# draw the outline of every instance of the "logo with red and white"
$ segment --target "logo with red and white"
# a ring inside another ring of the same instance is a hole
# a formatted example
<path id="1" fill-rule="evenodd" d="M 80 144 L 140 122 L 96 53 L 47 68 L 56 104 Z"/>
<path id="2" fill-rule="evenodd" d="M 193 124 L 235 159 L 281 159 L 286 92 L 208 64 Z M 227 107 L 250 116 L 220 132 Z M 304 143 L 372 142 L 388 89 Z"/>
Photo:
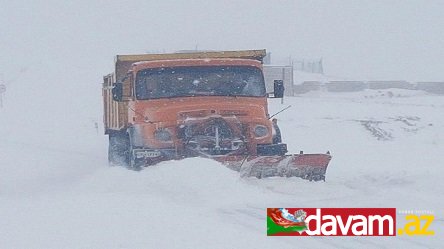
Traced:
<path id="1" fill-rule="evenodd" d="M 287 208 L 267 208 L 267 221 L 268 229 L 267 231 L 268 235 L 272 235 L 276 233 L 283 232 L 297 232 L 301 233 L 307 229 L 307 225 L 305 221 L 307 214 L 303 209 L 296 210 L 293 214 L 289 212 Z"/>
<path id="2" fill-rule="evenodd" d="M 396 236 L 396 208 L 267 208 L 267 235 L 272 236 Z"/>

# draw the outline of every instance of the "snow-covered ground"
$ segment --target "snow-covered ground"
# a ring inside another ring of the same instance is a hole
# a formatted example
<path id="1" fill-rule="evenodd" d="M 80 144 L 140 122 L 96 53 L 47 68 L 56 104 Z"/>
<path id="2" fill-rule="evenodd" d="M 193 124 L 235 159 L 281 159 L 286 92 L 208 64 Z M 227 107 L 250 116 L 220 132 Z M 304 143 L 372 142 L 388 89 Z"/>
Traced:
<path id="1" fill-rule="evenodd" d="M 444 194 L 442 154 L 444 150 L 444 97 L 428 95 L 420 92 L 393 90 L 338 94 L 317 92 L 298 97 L 286 98 L 283 106 L 279 100 L 270 100 L 270 113 L 276 112 L 290 103 L 293 107 L 278 116 L 284 139 L 292 153 L 302 151 L 307 153 L 332 151 L 333 159 L 328 169 L 326 182 L 310 182 L 295 178 L 241 179 L 237 173 L 209 160 L 199 159 L 165 162 L 136 173 L 119 167 L 108 167 L 106 159 L 107 140 L 100 127 L 96 131 L 95 122 L 101 125 L 100 84 L 82 92 L 75 87 L 55 88 L 35 87 L 30 82 L 10 88 L 4 108 L 0 110 L 0 248 L 372 248 L 440 248 L 444 242 L 442 235 L 444 227 Z M 266 237 L 266 207 L 393 207 L 403 210 L 432 210 L 436 215 L 431 228 L 437 235 L 430 237 Z"/>
<path id="2" fill-rule="evenodd" d="M 317 73 L 313 73 L 296 70 L 294 70 L 293 73 L 293 80 L 295 85 L 297 85 L 301 84 L 306 81 L 315 81 L 323 83 L 330 81 L 334 81 L 339 80 L 337 81 L 345 80 L 349 80 L 343 77 L 340 77 L 328 75 Z"/>

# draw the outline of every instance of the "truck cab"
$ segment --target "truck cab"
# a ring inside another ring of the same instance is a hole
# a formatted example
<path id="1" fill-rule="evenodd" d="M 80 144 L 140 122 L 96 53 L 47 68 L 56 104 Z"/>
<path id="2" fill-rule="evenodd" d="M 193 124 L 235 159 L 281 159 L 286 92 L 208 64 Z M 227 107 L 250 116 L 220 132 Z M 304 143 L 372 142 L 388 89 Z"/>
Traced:
<path id="1" fill-rule="evenodd" d="M 117 127 L 109 127 L 106 131 L 110 138 L 110 162 L 127 164 L 131 167 L 154 164 L 160 161 L 196 156 L 221 158 L 229 156 L 255 155 L 283 155 L 287 152 L 286 145 L 275 141 L 281 141 L 276 123 L 269 119 L 266 91 L 262 67 L 262 59 L 265 54 L 265 50 L 228 53 L 223 52 L 180 54 L 172 54 L 158 58 L 148 55 L 143 58 L 131 58 L 130 65 L 124 60 L 118 58 L 116 64 L 116 74 L 121 74 L 104 95 L 109 101 L 110 93 L 113 101 L 118 103 L 114 108 L 116 113 L 105 114 L 105 123 L 110 116 L 116 116 L 123 120 L 117 120 Z M 127 65 L 127 70 L 123 74 L 122 65 Z M 105 106 L 105 110 L 112 110 L 112 107 Z M 111 81 L 105 77 L 105 83 Z"/>

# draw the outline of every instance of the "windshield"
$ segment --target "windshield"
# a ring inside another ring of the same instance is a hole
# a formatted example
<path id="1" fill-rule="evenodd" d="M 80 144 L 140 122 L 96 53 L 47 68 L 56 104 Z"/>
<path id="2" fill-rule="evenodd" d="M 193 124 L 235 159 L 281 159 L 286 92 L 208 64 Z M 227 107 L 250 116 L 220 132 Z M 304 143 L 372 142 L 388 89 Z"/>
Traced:
<path id="1" fill-rule="evenodd" d="M 265 96 L 265 86 L 263 76 L 261 70 L 255 67 L 245 66 L 204 66 L 202 67 L 188 67 L 158 68 L 141 70 L 137 73 L 136 86 L 136 95 L 137 99 L 167 98 L 170 97 L 193 96 L 247 96 L 260 97 Z"/>

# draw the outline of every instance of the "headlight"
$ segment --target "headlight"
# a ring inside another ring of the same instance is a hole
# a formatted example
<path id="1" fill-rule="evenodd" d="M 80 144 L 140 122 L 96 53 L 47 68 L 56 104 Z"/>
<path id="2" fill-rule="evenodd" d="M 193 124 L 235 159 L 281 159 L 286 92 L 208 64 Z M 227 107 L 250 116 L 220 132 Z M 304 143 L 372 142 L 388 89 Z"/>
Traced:
<path id="1" fill-rule="evenodd" d="M 155 139 L 162 141 L 170 141 L 172 140 L 172 136 L 170 132 L 168 130 L 164 129 L 158 129 L 160 130 L 156 130 L 154 134 Z"/>
<path id="2" fill-rule="evenodd" d="M 269 132 L 267 127 L 262 125 L 257 125 L 254 130 L 254 132 L 257 138 L 258 137 L 264 137 L 268 135 L 268 131 Z"/>

